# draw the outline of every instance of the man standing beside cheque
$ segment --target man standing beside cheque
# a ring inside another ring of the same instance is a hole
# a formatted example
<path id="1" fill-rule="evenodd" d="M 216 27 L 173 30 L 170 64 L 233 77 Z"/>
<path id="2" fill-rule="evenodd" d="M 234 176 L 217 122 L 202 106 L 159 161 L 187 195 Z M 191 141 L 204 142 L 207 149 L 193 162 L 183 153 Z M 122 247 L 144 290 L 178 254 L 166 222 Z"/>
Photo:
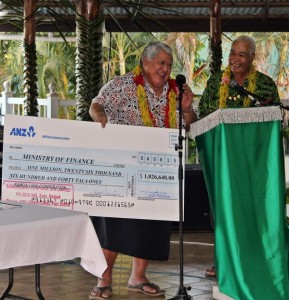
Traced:
<path id="1" fill-rule="evenodd" d="M 97 97 L 93 99 L 90 109 L 90 114 L 93 120 L 100 123 L 103 128 L 108 121 L 113 124 L 171 128 L 177 128 L 179 123 L 178 106 L 178 96 L 180 92 L 175 80 L 170 77 L 173 61 L 172 49 L 167 45 L 160 42 L 150 42 L 145 48 L 141 56 L 140 63 L 133 71 L 121 76 L 116 77 L 103 86 Z M 133 257 L 132 269 L 128 282 L 128 290 L 145 294 L 149 296 L 162 296 L 165 292 L 160 287 L 149 281 L 146 275 L 146 270 L 150 260 L 168 260 L 171 229 L 171 221 L 146 220 L 100 217 L 93 217 L 93 222 L 107 261 L 108 267 L 89 295 L 89 299 L 109 299 L 112 295 L 112 275 L 114 263 L 119 252 Z M 188 85 L 184 83 L 182 101 L 182 116 L 184 128 L 189 128 L 190 124 L 196 120 L 196 115 L 192 109 L 193 94 Z"/>

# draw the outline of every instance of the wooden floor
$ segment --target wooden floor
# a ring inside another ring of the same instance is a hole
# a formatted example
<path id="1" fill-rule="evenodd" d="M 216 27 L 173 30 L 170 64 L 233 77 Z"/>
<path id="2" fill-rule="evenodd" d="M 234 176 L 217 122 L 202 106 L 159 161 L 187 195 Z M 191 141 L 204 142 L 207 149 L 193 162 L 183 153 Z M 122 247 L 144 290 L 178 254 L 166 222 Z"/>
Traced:
<path id="1" fill-rule="evenodd" d="M 114 268 L 113 281 L 113 300 L 128 299 L 134 300 L 141 299 L 184 299 L 178 297 L 181 284 L 180 279 L 180 260 L 179 233 L 175 232 L 172 236 L 171 241 L 171 248 L 169 261 L 163 262 L 151 262 L 147 271 L 147 274 L 150 280 L 166 290 L 166 296 L 154 298 L 132 292 L 127 291 L 126 287 L 131 267 L 131 258 L 123 255 L 119 255 Z M 216 281 L 204 277 L 205 269 L 214 264 L 214 234 L 210 231 L 202 232 L 183 232 L 184 243 L 183 252 L 184 256 L 183 275 L 183 285 L 191 288 L 187 291 L 188 297 L 194 300 L 208 300 L 213 299 L 212 292 L 213 286 L 216 286 Z M 88 299 L 89 291 L 97 284 L 97 278 L 84 270 L 79 264 L 79 259 L 74 259 L 76 260 L 59 263 L 52 263 L 41 265 L 41 290 L 43 295 L 46 300 L 81 300 Z M 14 271 L 14 284 L 9 296 L 4 299 L 38 299 L 35 290 L 35 277 L 34 266 L 17 268 Z M 1 295 L 8 282 L 8 270 L 2 270 L 0 273 L 0 283 Z"/>

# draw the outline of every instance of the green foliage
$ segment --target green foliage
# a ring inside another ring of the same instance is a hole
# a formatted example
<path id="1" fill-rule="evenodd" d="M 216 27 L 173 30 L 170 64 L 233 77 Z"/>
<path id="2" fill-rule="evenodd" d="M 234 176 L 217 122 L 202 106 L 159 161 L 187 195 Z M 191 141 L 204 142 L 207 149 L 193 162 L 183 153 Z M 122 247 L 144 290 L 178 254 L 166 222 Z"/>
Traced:
<path id="1" fill-rule="evenodd" d="M 37 42 L 37 55 L 38 53 L 37 61 L 38 83 L 38 91 L 41 98 L 44 98 L 48 92 L 48 87 L 50 83 L 55 83 L 59 97 L 63 99 L 75 99 L 76 90 L 75 67 L 75 43 L 69 43 L 69 44 L 62 42 L 53 43 L 51 42 Z"/>
<path id="2" fill-rule="evenodd" d="M 194 139 L 191 139 L 189 136 L 187 141 L 188 145 L 188 152 L 187 161 L 186 163 L 192 164 L 196 164 L 197 162 L 197 156 L 196 158 L 197 152 L 196 143 Z"/>
<path id="3" fill-rule="evenodd" d="M 212 43 L 212 40 L 210 43 L 210 50 L 211 54 L 210 61 L 210 72 L 211 74 L 215 74 L 221 70 L 223 53 L 222 52 L 222 42 L 220 41 L 219 43 L 215 44 Z"/>
<path id="4" fill-rule="evenodd" d="M 87 20 L 81 16 L 77 15 L 77 40 L 78 38 L 76 57 L 76 78 L 77 88 L 76 92 L 77 108 L 77 120 L 92 120 L 88 113 L 91 101 L 98 93 L 103 83 L 102 78 L 102 38 L 102 30 L 104 22 L 103 15 L 99 14 L 97 18 L 92 21 Z"/>
<path id="5" fill-rule="evenodd" d="M 182 72 L 188 79 L 190 74 L 186 72 L 185 62 L 182 57 L 190 57 L 183 52 L 193 49 L 179 46 L 182 41 L 186 44 L 196 38 L 196 45 L 193 55 L 189 56 L 194 60 L 191 65 L 194 74 L 204 64 L 208 62 L 208 34 L 193 33 L 182 36 L 182 40 L 174 33 L 106 33 L 101 42 L 92 46 L 103 50 L 103 64 L 95 64 L 93 68 L 97 68 L 99 72 L 93 80 L 90 75 L 92 71 L 86 71 L 86 66 L 93 66 L 91 58 L 95 59 L 91 54 L 93 50 L 89 49 L 88 55 L 89 59 L 83 60 L 85 73 L 82 78 L 78 77 L 83 88 L 85 87 L 84 82 L 96 88 L 91 95 L 84 95 L 83 99 L 87 99 L 88 103 L 82 107 L 86 110 L 89 102 L 104 82 L 121 73 L 120 64 L 124 64 L 125 71 L 131 70 L 139 61 L 140 54 L 143 48 L 149 41 L 157 39 L 169 43 L 173 49 L 175 58 L 173 76 Z M 37 85 L 39 97 L 44 99 L 49 91 L 47 86 L 54 81 L 56 85 L 56 90 L 60 97 L 66 99 L 76 99 L 76 77 L 81 69 L 76 70 L 75 62 L 76 56 L 76 43 L 54 42 L 36 42 L 37 64 Z M 281 98 L 289 97 L 289 85 L 285 86 L 286 75 L 289 71 L 288 61 L 288 52 L 285 51 L 288 44 L 288 33 L 254 33 L 252 37 L 256 38 L 258 54 L 256 60 L 257 67 L 263 71 L 274 75 L 278 82 L 278 87 L 281 92 Z M 15 96 L 23 97 L 24 87 L 24 77 L 23 44 L 21 40 L 17 41 L 6 40 L 8 41 L 0 41 L 0 88 L 6 80 L 11 81 L 11 88 Z M 191 86 L 194 92 L 200 94 L 204 89 L 208 75 L 208 71 L 206 67 L 192 82 Z M 229 38 L 223 38 L 223 65 L 227 64 L 227 57 L 230 45 L 236 34 L 231 34 Z M 101 77 L 100 84 L 93 84 L 98 80 L 97 76 Z M 120 62 L 120 53 L 122 53 L 124 61 Z M 82 51 L 86 47 L 79 47 Z M 91 35 L 84 38 L 92 38 Z M 126 36 L 130 34 L 130 39 Z M 183 40 L 188 37 L 188 41 Z M 267 41 L 267 47 L 264 46 Z"/>
<path id="6" fill-rule="evenodd" d="M 103 55 L 104 77 L 106 81 L 117 75 L 123 74 L 130 70 L 134 68 L 139 61 L 143 49 L 148 42 L 156 39 L 153 35 L 146 33 L 105 33 L 103 40 Z"/>
<path id="7" fill-rule="evenodd" d="M 27 116 L 38 116 L 38 107 L 37 109 L 38 104 L 37 99 L 38 95 L 37 86 L 36 82 L 37 82 L 36 58 L 36 46 L 35 42 L 30 44 L 29 44 L 24 41 L 24 72 L 23 70 L 24 76 L 24 86 L 25 96 L 24 105 Z"/>
<path id="8" fill-rule="evenodd" d="M 40 98 L 45 98 L 49 92 L 48 87 L 50 83 L 55 83 L 57 92 L 62 99 L 75 99 L 76 91 L 75 66 L 75 43 L 71 43 L 67 44 L 63 42 L 36 42 L 37 82 L 38 94 Z M 11 89 L 16 97 L 22 97 L 24 93 L 24 75 L 23 71 L 24 67 L 23 52 L 23 45 L 22 41 L 1 41 L 3 42 L 7 42 L 4 50 L 0 46 L 0 52 L 2 59 L 0 62 L 0 85 L 3 86 L 3 84 L 7 79 L 11 84 Z"/>

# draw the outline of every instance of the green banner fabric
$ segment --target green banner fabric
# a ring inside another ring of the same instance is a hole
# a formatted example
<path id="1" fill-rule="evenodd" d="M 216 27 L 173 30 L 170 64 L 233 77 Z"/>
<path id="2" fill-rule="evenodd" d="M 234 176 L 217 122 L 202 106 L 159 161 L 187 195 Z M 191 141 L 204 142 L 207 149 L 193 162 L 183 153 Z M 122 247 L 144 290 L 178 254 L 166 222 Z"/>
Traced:
<path id="1" fill-rule="evenodd" d="M 215 227 L 215 246 L 216 268 L 219 290 L 223 293 L 237 300 L 289 300 L 288 255 L 288 240 L 286 224 L 284 159 L 279 108 L 272 108 L 234 109 L 219 110 L 207 120 L 202 120 L 201 126 L 195 125 L 203 130 L 195 137 L 213 214 Z"/>

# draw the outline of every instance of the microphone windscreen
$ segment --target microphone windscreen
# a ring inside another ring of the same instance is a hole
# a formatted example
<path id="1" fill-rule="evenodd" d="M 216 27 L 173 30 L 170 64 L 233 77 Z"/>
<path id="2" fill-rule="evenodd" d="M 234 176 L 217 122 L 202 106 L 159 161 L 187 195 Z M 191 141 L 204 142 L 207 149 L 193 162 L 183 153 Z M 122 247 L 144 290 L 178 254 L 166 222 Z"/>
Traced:
<path id="1" fill-rule="evenodd" d="M 184 75 L 180 74 L 179 73 L 176 77 L 176 79 L 175 79 L 178 86 L 181 87 L 186 83 L 186 79 Z"/>
<path id="2" fill-rule="evenodd" d="M 233 88 L 237 88 L 238 87 L 238 83 L 234 80 L 231 80 L 230 82 L 230 86 Z"/>

